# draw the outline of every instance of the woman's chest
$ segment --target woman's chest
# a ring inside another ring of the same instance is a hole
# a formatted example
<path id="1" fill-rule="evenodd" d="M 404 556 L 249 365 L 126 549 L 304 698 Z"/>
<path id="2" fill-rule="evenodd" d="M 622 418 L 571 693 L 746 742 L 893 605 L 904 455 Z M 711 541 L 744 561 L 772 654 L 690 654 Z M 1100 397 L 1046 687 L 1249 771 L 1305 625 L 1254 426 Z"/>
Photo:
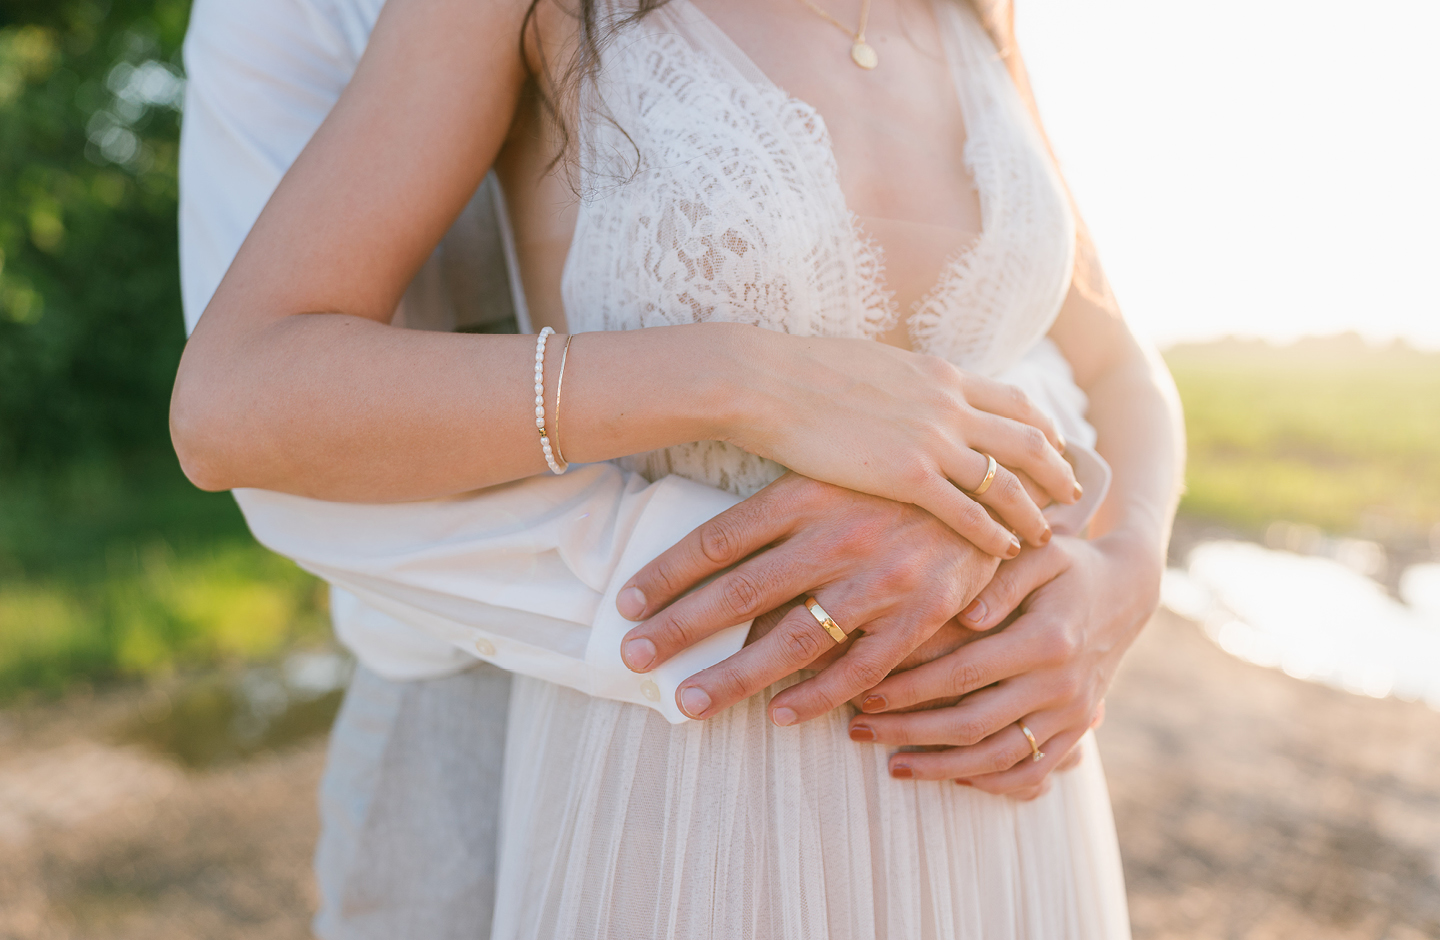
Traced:
<path id="1" fill-rule="evenodd" d="M 758 21 L 742 7 L 715 15 L 740 17 L 725 30 L 689 0 L 673 0 L 606 48 L 604 63 L 578 104 L 578 198 L 563 211 L 543 206 L 546 219 L 574 221 L 567 252 L 551 236 L 550 265 L 563 253 L 560 301 L 570 329 L 620 329 L 724 319 L 797 333 L 913 339 L 918 349 L 976 363 L 988 354 L 999 318 L 1010 321 L 1013 346 L 1042 336 L 1068 281 L 1069 217 L 1058 182 L 1030 136 L 1015 124 L 1029 120 L 1015 101 L 1007 113 L 996 93 L 995 70 L 1008 83 L 986 36 L 958 51 L 933 18 L 908 26 L 907 42 L 874 35 L 881 66 L 867 73 L 850 63 L 847 36 L 823 21 L 787 22 L 743 49 Z M 549 230 L 523 218 L 516 229 Z"/>
<path id="2" fill-rule="evenodd" d="M 819 8 L 850 28 L 859 25 L 861 11 L 866 12 L 865 41 L 875 51 L 878 65 L 868 70 L 856 66 L 850 53 L 854 38 L 800 0 L 689 0 L 735 45 L 743 59 L 788 96 L 809 105 L 824 122 L 840 185 L 849 209 L 858 215 L 950 229 L 975 234 L 981 227 L 979 199 L 963 156 L 967 139 L 966 118 L 957 94 L 952 62 L 935 10 L 929 0 L 825 0 Z"/>

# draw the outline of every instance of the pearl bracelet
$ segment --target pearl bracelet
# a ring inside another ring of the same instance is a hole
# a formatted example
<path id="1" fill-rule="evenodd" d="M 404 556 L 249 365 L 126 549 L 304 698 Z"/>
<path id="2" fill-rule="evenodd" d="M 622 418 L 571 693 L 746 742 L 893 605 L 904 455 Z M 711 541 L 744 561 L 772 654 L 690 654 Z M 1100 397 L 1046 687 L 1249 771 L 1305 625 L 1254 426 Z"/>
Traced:
<path id="1" fill-rule="evenodd" d="M 544 393 L 544 367 L 545 347 L 549 336 L 555 333 L 554 329 L 547 326 L 538 333 L 535 357 L 534 380 L 536 425 L 538 432 L 542 450 L 547 464 L 552 472 L 558 475 L 562 474 L 568 469 L 568 465 L 563 465 L 557 462 L 550 439 L 547 435 L 545 424 Z"/>

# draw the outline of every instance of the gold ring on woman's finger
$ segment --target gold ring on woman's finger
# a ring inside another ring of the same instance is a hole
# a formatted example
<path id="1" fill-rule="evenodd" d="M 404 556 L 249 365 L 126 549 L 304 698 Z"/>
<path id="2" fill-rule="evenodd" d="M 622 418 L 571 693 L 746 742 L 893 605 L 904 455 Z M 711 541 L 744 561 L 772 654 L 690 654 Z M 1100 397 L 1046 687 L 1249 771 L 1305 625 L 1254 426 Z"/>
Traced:
<path id="1" fill-rule="evenodd" d="M 813 596 L 807 595 L 804 602 L 806 608 L 816 620 L 837 643 L 843 643 L 847 639 L 847 635 L 823 608 Z"/>
<path id="2" fill-rule="evenodd" d="M 996 475 L 998 468 L 997 462 L 993 456 L 981 453 L 987 460 L 987 469 L 984 477 L 978 486 L 974 489 L 970 491 L 969 495 L 976 497 L 982 496 L 990 487 Z"/>
<path id="3" fill-rule="evenodd" d="M 1041 760 L 1045 755 L 1039 748 L 1036 738 L 1029 728 L 1025 725 L 1023 721 L 1017 721 L 1017 725 L 1028 741 L 1032 754 L 1032 761 L 1037 762 Z"/>

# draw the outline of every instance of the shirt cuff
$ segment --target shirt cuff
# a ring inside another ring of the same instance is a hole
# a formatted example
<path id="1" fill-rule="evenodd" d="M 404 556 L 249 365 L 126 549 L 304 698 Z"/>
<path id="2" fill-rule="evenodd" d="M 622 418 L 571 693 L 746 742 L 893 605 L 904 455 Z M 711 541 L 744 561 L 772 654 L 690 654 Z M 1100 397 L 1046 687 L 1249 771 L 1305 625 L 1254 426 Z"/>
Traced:
<path id="1" fill-rule="evenodd" d="M 634 529 L 596 613 L 585 656 L 595 683 L 593 695 L 648 705 L 676 725 L 691 720 L 677 707 L 676 688 L 687 678 L 728 658 L 743 647 L 751 621 L 729 626 L 696 643 L 648 673 L 639 675 L 626 668 L 619 653 L 622 639 L 636 624 L 622 617 L 615 606 L 618 593 L 634 574 L 698 526 L 742 501 L 738 496 L 676 476 L 669 476 L 654 484 L 655 490 Z"/>

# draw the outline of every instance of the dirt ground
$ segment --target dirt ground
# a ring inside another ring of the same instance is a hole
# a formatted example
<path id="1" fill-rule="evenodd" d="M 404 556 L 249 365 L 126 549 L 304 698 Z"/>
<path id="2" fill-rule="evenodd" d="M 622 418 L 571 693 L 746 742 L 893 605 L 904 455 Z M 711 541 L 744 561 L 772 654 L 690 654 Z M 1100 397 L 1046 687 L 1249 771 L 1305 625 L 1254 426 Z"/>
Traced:
<path id="1" fill-rule="evenodd" d="M 1435 940 L 1440 937 L 1440 715 L 1422 705 L 1370 700 L 1308 684 L 1231 659 L 1210 644 L 1196 627 L 1163 613 L 1144 634 L 1115 685 L 1101 738 L 1125 861 L 1136 940 Z M 324 757 L 320 738 L 218 769 L 191 771 L 133 745 L 117 744 L 113 730 L 146 706 L 137 691 L 118 691 L 0 713 L 0 939 L 267 940 L 306 937 L 315 895 L 308 866 L 316 829 L 314 794 Z"/>

